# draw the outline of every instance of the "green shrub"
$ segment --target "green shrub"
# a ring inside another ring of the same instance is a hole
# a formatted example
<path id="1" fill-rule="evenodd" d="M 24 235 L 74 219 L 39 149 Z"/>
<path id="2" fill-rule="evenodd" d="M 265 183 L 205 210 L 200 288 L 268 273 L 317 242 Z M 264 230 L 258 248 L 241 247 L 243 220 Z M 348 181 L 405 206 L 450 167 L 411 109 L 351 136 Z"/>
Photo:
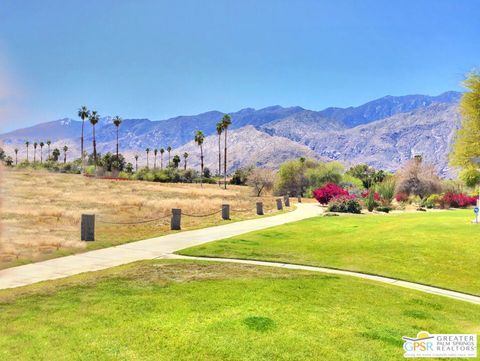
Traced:
<path id="1" fill-rule="evenodd" d="M 376 210 L 380 212 L 389 213 L 391 210 L 391 208 L 386 206 L 379 206 L 381 207 L 377 207 Z"/>
<path id="2" fill-rule="evenodd" d="M 375 193 L 372 189 L 371 191 L 369 191 L 367 196 L 365 199 L 365 205 L 370 213 L 371 212 L 372 212 L 377 205 L 378 205 L 375 199 Z"/>

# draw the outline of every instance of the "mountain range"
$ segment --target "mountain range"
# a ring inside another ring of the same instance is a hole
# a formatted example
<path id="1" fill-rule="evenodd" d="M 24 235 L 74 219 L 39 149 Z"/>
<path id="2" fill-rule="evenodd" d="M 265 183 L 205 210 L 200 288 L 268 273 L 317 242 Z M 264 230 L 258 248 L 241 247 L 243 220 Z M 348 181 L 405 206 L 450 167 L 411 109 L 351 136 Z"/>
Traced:
<path id="1" fill-rule="evenodd" d="M 229 170 L 248 165 L 264 166 L 274 168 L 287 159 L 302 157 L 341 161 L 348 164 L 367 163 L 378 168 L 394 171 L 414 155 L 421 154 L 425 160 L 436 165 L 441 174 L 450 175 L 454 171 L 448 168 L 447 156 L 453 135 L 460 122 L 458 104 L 462 93 L 450 91 L 436 96 L 420 95 L 386 96 L 356 107 L 340 108 L 331 107 L 320 111 L 315 111 L 296 106 L 290 107 L 273 106 L 261 109 L 246 108 L 230 114 L 233 123 L 229 129 Z M 218 111 L 210 111 L 199 115 L 180 116 L 164 120 L 134 119 L 125 119 L 120 127 L 120 145 L 122 153 L 131 161 L 135 153 L 140 155 L 141 163 L 145 162 L 145 148 L 174 147 L 172 154 L 190 153 L 188 160 L 191 166 L 199 166 L 199 149 L 192 141 L 195 130 L 202 130 L 207 136 L 204 145 L 206 166 L 215 171 L 218 167 L 218 139 L 215 126 L 225 113 Z M 39 124 L 0 135 L 0 140 L 7 152 L 12 152 L 16 146 L 19 150 L 19 158 L 25 155 L 25 141 L 36 142 L 51 140 L 53 148 L 68 145 L 71 158 L 79 155 L 80 120 L 67 118 Z M 102 153 L 115 150 L 115 130 L 110 117 L 103 117 L 96 127 L 98 151 Z M 87 122 L 85 137 L 87 150 L 91 150 L 91 127 Z"/>

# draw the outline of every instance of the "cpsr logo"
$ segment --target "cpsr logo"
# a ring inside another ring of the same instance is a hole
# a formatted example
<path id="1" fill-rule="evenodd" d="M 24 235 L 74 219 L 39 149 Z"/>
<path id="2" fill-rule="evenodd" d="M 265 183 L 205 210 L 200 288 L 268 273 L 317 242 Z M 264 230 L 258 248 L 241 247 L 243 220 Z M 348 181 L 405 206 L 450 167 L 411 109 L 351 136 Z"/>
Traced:
<path id="1" fill-rule="evenodd" d="M 404 357 L 477 357 L 477 335 L 473 334 L 430 334 L 425 331 L 420 331 L 415 338 L 404 336 L 401 338 L 405 341 L 403 347 L 405 352 Z"/>

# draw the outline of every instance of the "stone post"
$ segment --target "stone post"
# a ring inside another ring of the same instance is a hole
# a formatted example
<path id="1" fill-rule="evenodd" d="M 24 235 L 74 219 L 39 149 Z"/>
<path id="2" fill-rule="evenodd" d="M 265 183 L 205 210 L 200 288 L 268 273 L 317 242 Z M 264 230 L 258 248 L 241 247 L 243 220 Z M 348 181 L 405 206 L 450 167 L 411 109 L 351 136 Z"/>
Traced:
<path id="1" fill-rule="evenodd" d="M 82 214 L 81 219 L 81 240 L 84 241 L 94 241 L 95 239 L 95 215 L 86 214 Z"/>
<path id="2" fill-rule="evenodd" d="M 283 208 L 282 204 L 282 200 L 281 198 L 277 198 L 276 200 L 277 210 L 282 210 Z"/>
<path id="3" fill-rule="evenodd" d="M 171 230 L 181 230 L 181 209 L 172 209 L 171 224 Z"/>
<path id="4" fill-rule="evenodd" d="M 228 220 L 231 218 L 229 217 L 230 211 L 230 205 L 228 204 L 223 204 L 222 207 L 222 219 L 224 220 Z"/>
<path id="5" fill-rule="evenodd" d="M 257 202 L 256 205 L 256 211 L 257 215 L 264 215 L 263 206 L 263 202 Z"/>

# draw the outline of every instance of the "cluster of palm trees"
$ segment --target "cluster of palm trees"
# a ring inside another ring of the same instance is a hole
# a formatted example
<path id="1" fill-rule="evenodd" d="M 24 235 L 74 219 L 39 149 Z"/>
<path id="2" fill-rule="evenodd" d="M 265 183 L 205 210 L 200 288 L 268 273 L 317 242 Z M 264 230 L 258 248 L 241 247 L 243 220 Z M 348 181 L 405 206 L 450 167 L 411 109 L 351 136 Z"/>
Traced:
<path id="1" fill-rule="evenodd" d="M 232 124 L 231 117 L 226 113 L 221 120 L 216 124 L 216 129 L 218 137 L 218 174 L 221 175 L 221 169 L 222 157 L 221 148 L 222 132 L 224 135 L 224 174 L 223 172 L 224 180 L 224 186 L 226 190 L 227 156 L 227 128 Z M 194 140 L 200 149 L 201 176 L 203 176 L 204 170 L 204 162 L 203 145 L 205 137 L 204 133 L 200 130 L 195 132 Z"/>
<path id="2" fill-rule="evenodd" d="M 40 147 L 40 163 L 43 163 L 43 147 L 47 144 L 47 151 L 48 155 L 47 160 L 50 159 L 52 154 L 51 149 L 51 142 L 52 141 L 48 140 L 44 143 L 43 141 L 30 143 L 30 141 L 25 141 L 26 151 L 26 161 L 29 162 L 29 148 L 31 144 L 34 150 L 33 159 L 33 163 L 37 162 L 36 156 L 37 154 L 37 148 Z M 68 147 L 66 144 L 63 148 L 64 154 L 64 163 L 66 163 Z M 53 151 L 53 155 L 56 160 L 61 153 L 56 147 Z M 14 151 L 15 155 L 15 164 L 18 165 L 18 153 L 19 149 L 15 147 Z"/>
<path id="3" fill-rule="evenodd" d="M 92 126 L 92 139 L 94 166 L 96 170 L 96 168 L 98 163 L 97 158 L 96 142 L 95 125 L 100 121 L 100 117 L 97 111 L 91 111 L 85 106 L 81 106 L 78 111 L 78 116 L 82 119 L 81 136 L 81 154 L 82 166 L 85 170 L 85 162 L 84 139 L 84 128 L 85 120 L 89 119 L 88 120 Z M 119 128 L 122 122 L 122 118 L 115 116 L 112 121 L 116 129 L 116 159 L 119 160 Z"/>
<path id="4" fill-rule="evenodd" d="M 171 153 L 172 149 L 169 145 L 166 149 L 168 156 L 168 162 L 167 167 L 173 166 L 177 169 L 181 161 L 180 156 L 176 155 L 171 159 Z M 164 168 L 163 156 L 165 152 L 164 148 L 156 149 L 153 149 L 154 159 L 154 169 L 157 169 L 157 158 L 159 152 L 160 154 L 160 170 Z M 146 148 L 145 150 L 147 158 L 147 168 L 149 168 L 149 155 L 152 150 L 150 148 Z M 184 168 L 186 171 L 187 163 L 187 159 L 189 155 L 186 151 L 183 155 L 184 161 Z M 135 155 L 136 169 L 138 169 L 138 155 Z"/>
<path id="5" fill-rule="evenodd" d="M 222 133 L 224 136 L 224 152 L 223 158 L 224 162 L 223 166 L 224 186 L 226 189 L 227 153 L 227 130 L 232 122 L 231 117 L 226 113 L 221 120 L 216 125 L 216 129 L 218 137 L 218 174 L 222 175 Z M 201 185 L 203 181 L 204 169 L 204 157 L 203 144 L 205 139 L 205 135 L 201 130 L 197 130 L 194 135 L 194 141 L 199 146 L 200 152 L 200 167 Z M 163 156 L 165 152 L 164 148 L 156 149 L 153 149 L 154 161 L 153 169 L 157 169 L 157 156 L 160 152 L 160 169 L 164 169 L 163 160 Z M 166 149 L 168 156 L 168 166 L 173 165 L 177 169 L 181 160 L 179 156 L 175 155 L 171 161 L 171 153 L 172 149 L 169 145 Z M 145 150 L 148 169 L 150 166 L 150 153 L 152 149 L 147 147 Z M 187 159 L 189 155 L 186 151 L 183 155 L 184 161 L 184 169 L 187 169 Z M 138 170 L 138 160 L 139 156 L 135 154 L 135 169 Z M 118 139 L 117 141 L 117 148 L 118 146 Z"/>
<path id="6" fill-rule="evenodd" d="M 97 164 L 97 156 L 95 126 L 99 121 L 100 117 L 97 111 L 91 111 L 85 106 L 78 108 L 78 117 L 82 120 L 81 133 L 81 161 L 83 170 L 85 170 L 85 149 L 84 144 L 85 122 L 87 119 L 92 127 L 92 135 L 93 157 L 94 165 L 96 170 Z M 225 189 L 226 187 L 227 157 L 227 131 L 232 122 L 229 115 L 225 114 L 221 120 L 216 125 L 216 129 L 218 137 L 218 174 L 221 175 L 222 167 L 222 133 L 224 136 L 223 171 Z M 164 168 L 163 156 L 166 150 L 168 157 L 168 167 L 173 166 L 178 169 L 181 160 L 180 156 L 176 155 L 171 159 L 172 146 L 165 147 L 167 148 L 153 149 L 154 159 L 154 169 L 157 169 L 157 157 L 160 152 L 160 169 Z M 203 145 L 205 138 L 204 134 L 201 130 L 197 130 L 194 136 L 194 141 L 200 147 L 201 182 L 203 182 L 204 168 L 204 158 Z M 50 140 L 44 142 L 33 142 L 34 154 L 34 162 L 36 162 L 37 148 L 40 145 L 40 162 L 43 163 L 43 146 L 48 145 L 48 158 L 51 158 Z M 119 160 L 119 128 L 123 119 L 116 115 L 112 120 L 112 122 L 116 128 L 116 159 Z M 146 148 L 147 169 L 150 167 L 149 160 L 149 156 L 152 149 Z M 184 170 L 187 170 L 187 159 L 189 155 L 186 151 L 183 155 L 184 163 Z M 68 147 L 66 144 L 63 148 L 64 156 L 64 162 L 66 164 Z M 29 160 L 29 153 L 30 141 L 25 142 L 27 153 L 27 163 Z M 138 171 L 138 160 L 139 156 L 135 154 L 135 170 Z M 58 160 L 59 153 L 59 149 L 54 149 L 54 155 Z M 18 149 L 15 149 L 15 163 L 17 164 Z"/>

